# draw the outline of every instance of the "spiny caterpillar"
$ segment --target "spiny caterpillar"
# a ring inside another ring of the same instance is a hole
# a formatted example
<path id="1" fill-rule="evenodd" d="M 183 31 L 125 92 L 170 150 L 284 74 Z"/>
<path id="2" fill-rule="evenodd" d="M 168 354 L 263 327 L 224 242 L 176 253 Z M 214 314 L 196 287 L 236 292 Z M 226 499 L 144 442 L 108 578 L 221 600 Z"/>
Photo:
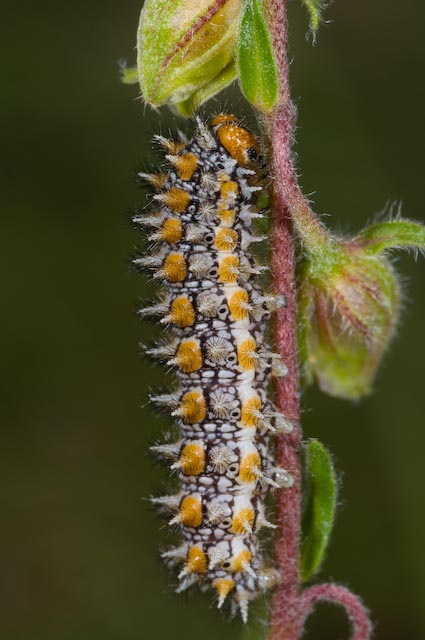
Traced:
<path id="1" fill-rule="evenodd" d="M 138 174 L 156 190 L 153 208 L 134 217 L 136 223 L 151 229 L 149 237 L 155 253 L 135 258 L 135 266 L 150 270 L 164 286 L 164 293 L 158 302 L 141 310 L 142 317 L 160 317 L 160 323 L 170 328 L 171 339 L 147 350 L 148 354 L 162 360 L 175 370 L 181 387 L 175 392 L 150 398 L 154 403 L 168 409 L 177 420 L 180 434 L 178 441 L 152 447 L 154 453 L 171 461 L 171 469 L 180 477 L 181 489 L 176 495 L 153 498 L 153 502 L 171 514 L 170 524 L 181 528 L 184 543 L 162 554 L 168 563 L 179 566 L 179 593 L 197 582 L 202 590 L 215 589 L 220 609 L 228 595 L 234 612 L 238 607 L 245 623 L 248 615 L 248 603 L 261 592 L 275 585 L 278 577 L 274 568 L 265 568 L 259 546 L 259 530 L 274 526 L 266 520 L 264 501 L 269 488 L 291 487 L 293 479 L 285 470 L 274 466 L 269 447 L 270 433 L 289 433 L 292 427 L 266 397 L 271 375 L 286 375 L 286 368 L 279 355 L 271 351 L 265 340 L 266 320 L 275 309 L 285 303 L 282 297 L 263 292 L 257 277 L 265 268 L 258 265 L 249 249 L 251 244 L 264 239 L 251 233 L 251 221 L 264 215 L 256 206 L 257 195 L 266 189 L 267 168 L 262 158 L 259 142 L 233 115 L 220 114 L 206 124 L 198 117 L 193 141 L 172 141 L 156 135 L 156 139 L 167 151 L 168 169 L 158 175 Z"/>

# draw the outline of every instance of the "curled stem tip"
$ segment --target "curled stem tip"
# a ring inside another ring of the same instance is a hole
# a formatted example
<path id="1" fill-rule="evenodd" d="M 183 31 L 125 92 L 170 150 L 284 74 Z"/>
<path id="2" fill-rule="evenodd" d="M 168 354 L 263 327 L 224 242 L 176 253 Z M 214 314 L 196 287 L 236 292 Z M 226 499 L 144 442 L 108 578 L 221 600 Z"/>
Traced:
<path id="1" fill-rule="evenodd" d="M 367 611 L 360 599 L 346 588 L 340 585 L 329 583 L 312 586 L 304 591 L 301 595 L 299 600 L 300 612 L 303 626 L 317 603 L 322 602 L 329 602 L 344 608 L 351 622 L 353 630 L 351 640 L 369 640 L 372 632 L 372 625 Z"/>

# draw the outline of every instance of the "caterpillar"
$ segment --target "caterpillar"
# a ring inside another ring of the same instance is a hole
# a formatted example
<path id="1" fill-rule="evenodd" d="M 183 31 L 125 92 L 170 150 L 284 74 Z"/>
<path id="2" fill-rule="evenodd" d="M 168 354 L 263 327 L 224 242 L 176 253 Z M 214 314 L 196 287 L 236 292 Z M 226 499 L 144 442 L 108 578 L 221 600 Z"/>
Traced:
<path id="1" fill-rule="evenodd" d="M 278 412 L 266 395 L 271 376 L 283 376 L 288 372 L 280 356 L 271 350 L 265 338 L 267 320 L 274 310 L 285 303 L 283 297 L 264 291 L 259 278 L 264 269 L 253 256 L 249 246 L 266 238 L 251 231 L 252 223 L 265 215 L 256 202 L 268 187 L 268 171 L 258 139 L 231 114 L 219 114 L 206 123 L 197 116 L 193 140 L 171 140 L 156 135 L 156 140 L 165 150 L 166 165 L 160 174 L 139 173 L 139 177 L 155 190 L 151 207 L 136 214 L 133 222 L 149 230 L 148 240 L 152 243 L 152 254 L 135 256 L 134 266 L 149 271 L 163 286 L 163 293 L 157 302 L 140 310 L 142 317 L 159 318 L 159 324 L 169 328 L 170 339 L 146 350 L 149 355 L 164 362 L 174 370 L 180 386 L 175 392 L 150 397 L 155 404 L 168 410 L 177 421 L 179 434 L 177 442 L 151 446 L 154 453 L 169 461 L 171 470 L 179 476 L 180 489 L 176 494 L 152 498 L 153 503 L 169 514 L 169 523 L 181 530 L 182 544 L 161 554 L 167 563 L 178 567 L 179 593 L 197 583 L 203 591 L 214 589 L 219 609 L 229 599 L 233 612 L 240 610 L 243 620 L 247 622 L 249 602 L 262 592 L 274 586 L 279 578 L 273 567 L 266 567 L 261 553 L 259 533 L 263 527 L 275 527 L 266 518 L 265 497 L 270 489 L 291 487 L 293 480 L 289 472 L 274 465 L 270 445 L 271 436 L 276 433 L 290 433 L 291 422 Z"/>

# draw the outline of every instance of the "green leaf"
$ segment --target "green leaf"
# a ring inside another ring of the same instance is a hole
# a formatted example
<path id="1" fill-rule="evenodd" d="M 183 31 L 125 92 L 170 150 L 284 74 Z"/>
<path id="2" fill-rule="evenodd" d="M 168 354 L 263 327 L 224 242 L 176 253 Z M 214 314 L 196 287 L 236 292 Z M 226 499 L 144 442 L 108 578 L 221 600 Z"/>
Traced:
<path id="1" fill-rule="evenodd" d="M 267 24 L 263 13 L 261 0 L 245 0 L 240 25 L 237 55 L 237 63 L 242 91 L 247 99 L 259 110 L 267 112 L 273 109 L 278 99 L 279 87 L 277 68 Z"/>
<path id="2" fill-rule="evenodd" d="M 317 31 L 320 22 L 321 16 L 321 7 L 322 5 L 321 0 L 303 0 L 304 4 L 306 7 L 310 15 L 310 26 L 313 32 Z"/>
<path id="3" fill-rule="evenodd" d="M 337 481 L 330 454 L 318 440 L 311 440 L 307 446 L 306 453 L 306 471 L 310 485 L 310 497 L 303 518 L 303 537 L 301 551 L 301 560 L 300 569 L 302 581 L 306 581 L 312 577 L 318 569 L 323 559 L 328 543 L 334 521 L 337 493 Z"/>
<path id="4" fill-rule="evenodd" d="M 374 255 L 388 250 L 406 248 L 425 250 L 425 228 L 422 224 L 405 219 L 398 219 L 372 225 L 363 230 L 354 240 L 354 243 L 359 243 L 368 254 Z"/>

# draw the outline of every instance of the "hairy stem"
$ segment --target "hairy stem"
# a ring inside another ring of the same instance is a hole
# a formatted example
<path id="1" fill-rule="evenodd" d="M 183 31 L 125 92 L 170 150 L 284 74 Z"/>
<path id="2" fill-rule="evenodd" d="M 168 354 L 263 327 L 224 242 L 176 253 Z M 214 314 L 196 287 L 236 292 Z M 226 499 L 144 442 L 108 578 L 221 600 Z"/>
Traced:
<path id="1" fill-rule="evenodd" d="M 309 237 L 310 248 L 314 248 L 315 242 L 320 243 L 328 236 L 328 232 L 311 209 L 309 202 L 303 194 L 298 183 L 292 160 L 292 145 L 296 120 L 296 109 L 291 100 L 289 80 L 289 68 L 287 54 L 287 19 L 286 14 L 287 0 L 264 0 L 265 11 L 268 22 L 278 69 L 279 87 L 279 98 L 277 106 L 272 113 L 265 118 L 265 123 L 270 139 L 276 180 L 275 187 L 279 200 L 276 204 L 287 209 L 293 223 L 295 231 L 303 231 L 302 235 Z"/>
<path id="2" fill-rule="evenodd" d="M 281 574 L 281 581 L 273 598 L 269 634 L 269 640 L 295 640 L 300 637 L 301 631 L 298 605 L 300 593 L 299 567 L 300 563 L 301 483 L 301 466 L 300 459 L 301 437 L 299 406 L 299 383 L 296 332 L 296 303 L 293 220 L 291 213 L 293 202 L 301 197 L 292 163 L 292 143 L 296 112 L 290 98 L 286 42 L 286 0 L 266 0 L 265 7 L 278 68 L 280 91 L 278 106 L 265 121 L 270 147 L 272 171 L 275 178 L 274 185 L 272 247 L 273 282 L 275 290 L 285 296 L 287 304 L 276 313 L 276 346 L 288 367 L 288 376 L 277 380 L 275 398 L 278 409 L 293 422 L 294 428 L 290 435 L 283 435 L 278 438 L 276 449 L 277 464 L 288 470 L 295 479 L 292 489 L 280 491 L 276 501 L 276 518 L 277 528 L 275 542 L 276 563 Z"/>
<path id="3" fill-rule="evenodd" d="M 276 346 L 288 367 L 288 375 L 276 382 L 276 404 L 279 410 L 293 422 L 294 428 L 291 434 L 278 437 L 276 447 L 276 462 L 294 476 L 294 485 L 289 489 L 280 490 L 276 502 L 276 516 L 277 528 L 275 542 L 276 563 L 281 575 L 281 581 L 273 597 L 268 640 L 297 640 L 301 638 L 305 622 L 315 603 L 319 600 L 328 600 L 344 606 L 354 626 L 353 640 L 368 640 L 370 632 L 370 624 L 365 610 L 357 598 L 344 588 L 337 585 L 319 585 L 302 592 L 299 573 L 301 532 L 301 436 L 299 402 L 299 382 L 296 331 L 296 282 L 294 252 L 296 232 L 302 229 L 304 235 L 308 235 L 311 248 L 322 241 L 327 232 L 311 209 L 298 184 L 292 158 L 292 146 L 296 112 L 290 97 L 287 51 L 287 35 L 286 0 L 263 0 L 277 63 L 280 88 L 278 105 L 272 113 L 264 117 L 264 123 L 269 143 L 271 165 L 274 178 L 272 248 L 273 281 L 275 290 L 285 296 L 287 305 L 277 311 L 276 318 Z"/>
<path id="4" fill-rule="evenodd" d="M 300 598 L 299 604 L 301 620 L 303 624 L 312 611 L 316 603 L 321 602 L 330 602 L 344 608 L 351 622 L 353 629 L 352 640 L 364 640 L 370 637 L 371 629 L 371 623 L 369 619 L 367 611 L 358 598 L 343 586 L 334 584 L 319 584 L 306 589 L 302 594 Z"/>
<path id="5" fill-rule="evenodd" d="M 270 631 L 270 640 L 299 638 L 297 603 L 299 596 L 299 564 L 301 505 L 301 473 L 300 458 L 301 436 L 299 416 L 299 393 L 296 330 L 295 276 L 292 223 L 281 189 L 276 189 L 273 210 L 273 235 L 272 240 L 273 254 L 272 258 L 275 290 L 286 297 L 286 307 L 279 309 L 276 315 L 276 344 L 278 352 L 283 356 L 288 368 L 288 375 L 276 381 L 276 404 L 279 410 L 292 421 L 294 428 L 292 434 L 279 437 L 276 446 L 276 454 L 277 464 L 290 472 L 294 479 L 294 485 L 288 490 L 280 490 L 276 502 L 276 520 L 277 524 L 275 548 L 276 560 L 282 578 L 273 600 Z M 280 175 L 278 161 L 273 153 L 273 163 L 276 175 Z M 272 139 L 275 128 L 269 132 Z M 285 629 L 286 636 L 280 632 Z"/>

